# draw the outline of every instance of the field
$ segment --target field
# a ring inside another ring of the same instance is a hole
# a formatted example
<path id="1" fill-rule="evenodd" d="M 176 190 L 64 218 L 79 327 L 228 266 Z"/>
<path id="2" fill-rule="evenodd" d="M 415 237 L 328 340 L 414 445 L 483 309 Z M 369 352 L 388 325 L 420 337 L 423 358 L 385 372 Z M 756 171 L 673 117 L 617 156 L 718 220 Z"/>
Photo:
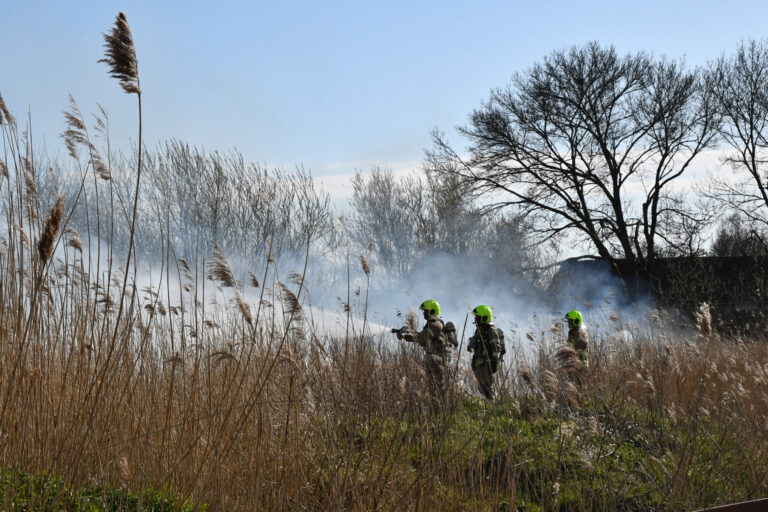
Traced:
<path id="1" fill-rule="evenodd" d="M 540 320 L 537 328 L 507 335 L 510 353 L 497 378 L 497 400 L 480 399 L 465 364 L 450 365 L 451 384 L 432 394 L 419 347 L 371 335 L 368 305 L 371 265 L 365 255 L 351 256 L 350 244 L 333 246 L 343 264 L 327 278 L 347 289 L 337 300 L 342 320 L 334 335 L 315 328 L 307 268 L 317 265 L 316 241 L 347 229 L 344 219 L 328 221 L 327 200 L 313 192 L 308 176 L 271 175 L 232 159 L 194 154 L 179 144 L 154 157 L 144 153 L 141 135 L 141 91 L 130 32 L 122 13 L 107 40 L 106 62 L 126 93 L 138 99 L 138 145 L 132 157 L 113 161 L 104 110 L 95 125 L 108 151 L 101 153 L 73 99 L 66 113 L 65 144 L 75 164 L 74 181 L 61 184 L 42 169 L 29 132 L 22 131 L 0 98 L 2 221 L 0 248 L 0 510 L 686 510 L 768 496 L 768 348 L 763 339 L 745 339 L 718 333 L 707 303 L 686 323 L 656 311 L 632 321 L 602 305 L 589 316 L 603 323 L 592 333 L 589 368 L 583 370 L 574 351 L 564 346 L 561 320 Z M 211 221 L 210 237 L 176 229 L 186 214 L 190 226 Z M 231 256 L 250 262 L 250 273 L 232 269 Z M 146 176 L 164 203 L 141 192 Z M 500 217 L 497 224 L 518 235 L 520 225 Z M 359 285 L 353 293 L 350 275 L 359 260 Z M 169 189 L 189 192 L 171 206 Z M 191 202 L 204 192 L 213 210 Z M 229 236 L 223 249 L 216 245 L 219 232 Z M 235 201 L 233 189 L 252 194 Z"/>
<path id="2" fill-rule="evenodd" d="M 376 510 L 618 510 L 681 510 L 763 496 L 768 492 L 768 446 L 766 442 L 768 351 L 763 343 L 725 339 L 713 333 L 708 308 L 701 309 L 697 329 L 673 335 L 659 316 L 648 318 L 642 329 L 623 324 L 617 316 L 606 317 L 607 328 L 592 343 L 590 368 L 582 373 L 569 350 L 560 348 L 562 334 L 556 326 L 509 339 L 510 346 L 534 345 L 529 357 L 510 357 L 494 403 L 467 394 L 463 383 L 445 390 L 443 397 L 430 396 L 417 348 L 363 336 L 317 337 L 303 311 L 301 274 L 287 286 L 269 278 L 276 261 L 265 256 L 258 304 L 250 304 L 236 288 L 228 262 L 219 254 L 206 267 L 220 288 L 219 304 L 200 305 L 196 282 L 188 281 L 168 303 L 153 289 L 124 291 L 125 313 L 117 320 L 121 275 L 115 271 L 103 285 L 91 282 L 78 245 L 70 243 L 49 261 L 40 245 L 16 235 L 2 256 L 0 391 L 0 461 L 6 472 L 2 509 L 88 509 L 88 502 L 128 511 L 135 506 L 222 510 Z M 50 214 L 29 227 L 29 238 L 40 241 L 58 233 L 56 205 Z M 461 366 L 455 381 L 467 382 Z M 177 263 L 182 281 L 187 262 Z M 114 281 L 111 293 L 100 290 Z"/>

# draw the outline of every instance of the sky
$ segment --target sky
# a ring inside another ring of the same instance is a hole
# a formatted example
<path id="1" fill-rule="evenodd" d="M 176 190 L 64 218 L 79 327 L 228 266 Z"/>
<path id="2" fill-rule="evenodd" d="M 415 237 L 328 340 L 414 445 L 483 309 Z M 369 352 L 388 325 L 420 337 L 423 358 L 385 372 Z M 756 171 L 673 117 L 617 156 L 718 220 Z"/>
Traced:
<path id="1" fill-rule="evenodd" d="M 614 45 L 620 53 L 645 51 L 674 58 L 684 57 L 689 65 L 700 65 L 736 47 L 740 40 L 767 36 L 768 3 L 720 1 L 475 2 L 320 2 L 190 1 L 134 2 L 32 1 L 4 0 L 0 25 L 0 92 L 18 119 L 31 118 L 35 141 L 52 154 L 65 154 L 59 135 L 64 130 L 62 111 L 71 92 L 85 114 L 97 112 L 97 101 L 109 111 L 113 145 L 126 148 L 136 137 L 136 98 L 123 93 L 102 62 L 104 32 L 109 30 L 118 11 L 125 11 L 134 36 L 143 93 L 144 139 L 149 146 L 174 137 L 209 150 L 240 150 L 247 160 L 290 169 L 300 164 L 320 179 L 336 199 L 349 194 L 348 177 L 357 170 L 367 172 L 376 164 L 405 174 L 419 167 L 434 127 L 447 132 L 449 140 L 461 145 L 455 130 L 495 87 L 505 86 L 515 72 L 522 71 L 552 51 L 591 41 Z"/>

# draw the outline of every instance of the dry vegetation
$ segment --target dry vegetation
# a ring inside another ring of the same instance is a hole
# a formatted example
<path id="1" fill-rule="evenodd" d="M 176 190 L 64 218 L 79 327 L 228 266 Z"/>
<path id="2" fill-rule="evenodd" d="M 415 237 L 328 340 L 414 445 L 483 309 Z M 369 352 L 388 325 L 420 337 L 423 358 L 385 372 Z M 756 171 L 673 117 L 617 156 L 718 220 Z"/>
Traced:
<path id="1" fill-rule="evenodd" d="M 572 352 L 557 347 L 563 335 L 554 328 L 526 334 L 539 350 L 531 357 L 511 360 L 496 403 L 485 403 L 457 386 L 438 399 L 429 396 L 417 350 L 366 337 L 318 338 L 303 310 L 304 275 L 295 273 L 291 283 L 278 283 L 275 259 L 267 252 L 251 275 L 248 295 L 217 248 L 210 263 L 172 258 L 171 234 L 166 232 L 165 264 L 156 283 L 139 287 L 135 260 L 118 269 L 121 259 L 96 236 L 88 246 L 68 223 L 74 205 L 38 196 L 36 171 L 30 148 L 0 98 L 4 154 L 1 161 L 5 227 L 0 256 L 0 452 L 2 509 L 92 509 L 72 498 L 72 489 L 89 486 L 95 508 L 130 509 L 148 504 L 149 498 L 115 499 L 113 489 L 151 490 L 178 500 L 164 506 L 226 510 L 540 510 L 684 509 L 768 495 L 768 394 L 768 347 L 747 341 L 724 339 L 713 333 L 708 309 L 702 308 L 696 333 L 670 335 L 660 319 L 648 319 L 643 331 L 631 329 L 613 315 L 606 321 L 616 324 L 593 342 L 590 370 L 579 372 Z M 71 114 L 68 144 L 89 154 L 82 181 L 92 174 L 102 181 L 102 201 L 112 198 L 109 164 L 90 142 L 78 111 Z M 119 76 L 127 92 L 141 94 L 130 62 Z M 43 483 L 21 497 L 18 474 L 33 476 Z M 108 231 L 119 208 L 112 206 L 100 229 Z M 367 278 L 371 267 L 361 258 Z"/>
<path id="2" fill-rule="evenodd" d="M 34 221 L 24 216 L 24 229 L 32 243 L 13 235 L 2 258 L 0 365 L 0 464 L 37 475 L 58 475 L 73 485 L 166 489 L 194 504 L 206 504 L 213 510 L 293 509 L 420 510 L 498 509 L 511 506 L 597 510 L 662 508 L 686 510 L 696 506 L 761 496 L 767 492 L 768 452 L 766 444 L 768 351 L 765 346 L 721 339 L 712 333 L 704 311 L 699 333 L 667 340 L 661 323 L 633 333 L 634 341 L 606 336 L 594 343 L 591 368 L 580 376 L 568 351 L 557 348 L 557 330 L 528 333 L 540 349 L 532 358 L 517 357 L 497 403 L 488 404 L 454 389 L 437 405 L 428 397 L 418 352 L 365 338 L 317 340 L 301 311 L 301 290 L 298 284 L 261 286 L 262 300 L 252 305 L 238 291 L 219 292 L 219 304 L 194 305 L 199 292 L 194 281 L 169 305 L 150 289 L 138 293 L 131 307 L 131 285 L 125 295 L 125 312 L 113 338 L 116 316 L 120 274 L 108 295 L 89 277 L 77 244 L 61 245 L 49 267 L 40 246 L 53 227 L 50 220 Z M 219 256 L 207 269 L 221 287 L 236 287 L 226 260 Z M 276 262 L 263 258 L 260 281 L 269 283 Z M 4 509 L 13 495 L 6 492 Z"/>

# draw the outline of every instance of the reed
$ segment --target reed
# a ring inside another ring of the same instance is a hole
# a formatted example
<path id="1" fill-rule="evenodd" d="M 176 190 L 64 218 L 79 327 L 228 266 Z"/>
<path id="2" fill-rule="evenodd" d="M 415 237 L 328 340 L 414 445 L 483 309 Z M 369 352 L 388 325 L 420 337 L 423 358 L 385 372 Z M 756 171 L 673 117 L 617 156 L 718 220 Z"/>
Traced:
<path id="1" fill-rule="evenodd" d="M 4 151 L 0 164 L 5 232 L 0 254 L 0 466 L 42 479 L 58 474 L 66 485 L 31 492 L 26 503 L 57 509 L 70 503 L 67 489 L 84 485 L 106 507 L 110 488 L 154 489 L 211 510 L 503 510 L 507 509 L 584 510 L 687 509 L 760 497 L 768 494 L 768 399 L 768 347 L 762 342 L 720 336 L 707 305 L 687 330 L 672 329 L 655 313 L 626 340 L 625 331 L 634 327 L 615 313 L 604 331 L 592 337 L 589 369 L 584 369 L 559 328 L 534 330 L 508 339 L 508 345 L 535 347 L 509 355 L 496 402 L 479 399 L 467 362 L 457 361 L 456 381 L 438 405 L 430 393 L 419 348 L 350 329 L 352 315 L 368 316 L 367 295 L 361 313 L 352 309 L 350 252 L 339 280 L 347 279 L 344 337 L 314 331 L 306 291 L 312 232 L 304 240 L 304 268 L 280 282 L 274 232 L 265 234 L 269 249 L 254 261 L 247 293 L 222 250 L 202 243 L 188 260 L 177 255 L 170 219 L 157 219 L 163 227 L 161 275 L 139 283 L 134 238 L 143 157 L 138 154 L 134 201 L 113 202 L 113 171 L 108 150 L 100 157 L 74 100 L 69 105 L 64 141 L 73 158 L 89 154 L 79 171 L 110 185 L 110 199 L 96 213 L 130 218 L 124 268 L 99 265 L 99 239 L 69 223 L 74 209 L 100 193 L 81 182 L 73 199 L 66 203 L 39 182 L 41 173 L 11 115 L 0 98 Z M 107 40 L 107 64 L 125 92 L 138 95 L 141 133 L 141 99 L 135 51 L 125 15 L 120 14 Z M 13 509 L 19 498 L 0 485 L 0 509 Z M 371 275 L 370 253 L 359 258 L 367 289 Z M 416 329 L 417 313 L 409 310 L 405 322 Z"/>

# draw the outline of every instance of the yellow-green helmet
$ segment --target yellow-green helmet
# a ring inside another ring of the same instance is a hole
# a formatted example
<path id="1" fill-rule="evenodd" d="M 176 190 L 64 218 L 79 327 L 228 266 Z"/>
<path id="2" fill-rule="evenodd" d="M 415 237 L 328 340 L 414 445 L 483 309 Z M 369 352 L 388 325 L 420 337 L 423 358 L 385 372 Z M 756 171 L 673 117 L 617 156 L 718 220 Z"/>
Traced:
<path id="1" fill-rule="evenodd" d="M 574 326 L 578 327 L 582 325 L 583 321 L 583 319 L 582 315 L 579 311 L 575 310 L 570 310 L 565 316 L 565 318 L 573 321 Z"/>
<path id="2" fill-rule="evenodd" d="M 479 305 L 473 309 L 473 314 L 478 317 L 481 323 L 490 323 L 492 320 L 492 311 L 490 307 L 486 305 Z"/>
<path id="3" fill-rule="evenodd" d="M 428 299 L 423 302 L 419 307 L 420 310 L 425 310 L 430 316 L 435 316 L 440 314 L 440 307 L 436 300 Z"/>

